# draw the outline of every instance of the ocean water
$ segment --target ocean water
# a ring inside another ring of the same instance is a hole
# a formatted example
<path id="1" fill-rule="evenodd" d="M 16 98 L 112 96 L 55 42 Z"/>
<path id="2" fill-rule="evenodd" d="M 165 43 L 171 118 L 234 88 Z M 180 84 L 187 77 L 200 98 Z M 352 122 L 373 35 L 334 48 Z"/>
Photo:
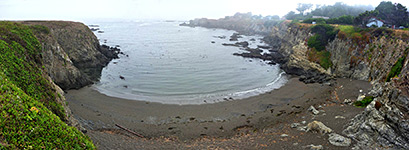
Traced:
<path id="1" fill-rule="evenodd" d="M 228 30 L 184 27 L 177 25 L 181 22 L 150 21 L 152 22 L 92 22 L 98 24 L 104 33 L 94 32 L 101 43 L 111 46 L 119 45 L 122 52 L 126 54 L 111 62 L 103 69 L 100 81 L 92 86 L 96 90 L 105 95 L 127 99 L 162 103 L 167 104 L 199 104 L 220 102 L 228 100 L 245 98 L 267 92 L 280 87 L 286 83 L 287 79 L 284 72 L 280 70 L 278 65 L 269 65 L 258 59 L 250 59 L 232 55 L 236 52 L 245 52 L 237 47 L 225 46 L 221 43 L 231 43 L 228 38 L 235 32 Z M 255 48 L 259 45 L 266 45 L 260 41 L 261 36 L 245 36 L 238 41 L 249 41 L 251 47 Z M 225 40 L 217 37 L 217 36 L 226 36 Z M 250 41 L 253 37 L 257 41 Z"/>

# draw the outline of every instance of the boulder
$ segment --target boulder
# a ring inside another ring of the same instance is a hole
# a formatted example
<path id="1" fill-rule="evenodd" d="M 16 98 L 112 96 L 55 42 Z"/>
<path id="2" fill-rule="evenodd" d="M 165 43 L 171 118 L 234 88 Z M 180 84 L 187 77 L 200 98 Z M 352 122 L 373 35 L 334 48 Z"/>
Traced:
<path id="1" fill-rule="evenodd" d="M 341 146 L 345 147 L 346 146 L 350 146 L 351 144 L 351 139 L 345 137 L 335 133 L 331 133 L 330 135 L 329 133 L 329 139 L 328 139 L 331 144 L 337 146 Z"/>
<path id="2" fill-rule="evenodd" d="M 317 121 L 314 121 L 310 123 L 307 126 L 307 132 L 310 131 L 316 131 L 322 134 L 331 133 L 332 131 L 332 129 L 331 129 L 326 126 L 321 122 Z"/>
<path id="3" fill-rule="evenodd" d="M 308 109 L 308 111 L 311 111 L 314 115 L 318 115 L 319 113 L 319 111 L 315 109 L 315 107 L 314 106 L 310 106 Z"/>

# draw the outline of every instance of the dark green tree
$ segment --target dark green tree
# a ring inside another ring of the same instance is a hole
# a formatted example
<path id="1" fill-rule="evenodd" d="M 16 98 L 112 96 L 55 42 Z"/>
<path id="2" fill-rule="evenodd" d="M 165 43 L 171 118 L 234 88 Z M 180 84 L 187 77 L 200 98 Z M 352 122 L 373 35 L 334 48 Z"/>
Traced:
<path id="1" fill-rule="evenodd" d="M 372 17 L 374 17 L 378 16 L 379 12 L 376 10 L 372 10 L 374 11 L 365 11 L 365 12 L 360 14 L 359 16 L 355 17 L 354 22 L 355 25 L 363 27 L 367 27 L 365 26 L 369 23 L 369 19 Z"/>
<path id="2" fill-rule="evenodd" d="M 406 25 L 409 21 L 409 17 L 408 15 L 407 8 L 399 3 L 397 3 L 393 4 L 393 3 L 389 1 L 387 2 L 383 1 L 374 9 L 380 13 L 376 16 L 379 18 L 384 20 L 386 24 L 398 26 L 402 25 Z"/>
<path id="3" fill-rule="evenodd" d="M 295 9 L 300 12 L 301 15 L 304 15 L 304 12 L 312 8 L 313 4 L 307 3 L 298 3 L 298 7 Z"/>

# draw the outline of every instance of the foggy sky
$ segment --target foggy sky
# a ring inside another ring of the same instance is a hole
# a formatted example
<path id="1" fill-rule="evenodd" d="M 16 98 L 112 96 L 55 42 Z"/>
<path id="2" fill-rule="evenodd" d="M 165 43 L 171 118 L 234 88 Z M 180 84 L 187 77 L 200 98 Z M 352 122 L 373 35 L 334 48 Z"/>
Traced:
<path id="1" fill-rule="evenodd" d="M 151 19 L 158 20 L 187 20 L 204 17 L 209 18 L 220 18 L 232 15 L 237 12 L 251 12 L 256 15 L 260 14 L 264 16 L 269 15 L 277 15 L 282 16 L 290 11 L 294 11 L 298 3 L 307 3 L 332 5 L 341 0 L 312 0 L 308 1 L 296 0 L 272 1 L 274 0 L 0 0 L 0 20 L 69 20 L 80 21 L 90 19 L 118 19 L 141 20 Z M 343 2 L 349 5 L 371 5 L 375 7 L 383 0 L 344 0 Z M 399 0 L 391 2 L 397 2 L 402 4 L 407 7 L 409 6 L 409 0 Z"/>

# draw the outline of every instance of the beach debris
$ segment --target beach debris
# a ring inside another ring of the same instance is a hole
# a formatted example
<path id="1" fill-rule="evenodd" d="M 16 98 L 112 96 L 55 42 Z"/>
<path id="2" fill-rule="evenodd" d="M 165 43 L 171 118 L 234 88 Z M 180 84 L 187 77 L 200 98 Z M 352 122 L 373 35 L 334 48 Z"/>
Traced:
<path id="1" fill-rule="evenodd" d="M 351 142 L 351 139 L 345 137 L 335 133 L 331 133 L 330 135 L 329 133 L 329 139 L 328 139 L 331 144 L 337 146 L 350 146 Z"/>
<path id="2" fill-rule="evenodd" d="M 311 145 L 304 146 L 304 148 L 309 148 L 311 150 L 323 150 L 323 146 L 321 145 L 315 145 L 311 144 Z"/>
<path id="3" fill-rule="evenodd" d="M 144 136 L 141 136 L 143 135 L 137 133 L 122 126 L 118 124 L 116 124 L 114 125 L 128 132 L 137 136 L 141 138 L 144 138 Z"/>
<path id="4" fill-rule="evenodd" d="M 288 137 L 290 135 L 286 134 L 282 134 L 279 136 L 284 137 Z"/>
<path id="5" fill-rule="evenodd" d="M 323 122 L 318 121 L 314 121 L 310 123 L 307 126 L 307 132 L 310 131 L 316 131 L 322 134 L 331 133 L 332 131 L 333 130 L 329 128 L 322 123 Z"/>
<path id="6" fill-rule="evenodd" d="M 308 111 L 311 111 L 314 115 L 318 115 L 319 113 L 320 112 L 316 109 L 315 108 L 315 107 L 311 105 L 308 109 Z"/>
<path id="7" fill-rule="evenodd" d="M 307 122 L 306 121 L 302 121 L 301 124 L 306 124 Z"/>
<path id="8" fill-rule="evenodd" d="M 345 117 L 343 116 L 335 116 L 335 119 L 345 119 Z"/>

